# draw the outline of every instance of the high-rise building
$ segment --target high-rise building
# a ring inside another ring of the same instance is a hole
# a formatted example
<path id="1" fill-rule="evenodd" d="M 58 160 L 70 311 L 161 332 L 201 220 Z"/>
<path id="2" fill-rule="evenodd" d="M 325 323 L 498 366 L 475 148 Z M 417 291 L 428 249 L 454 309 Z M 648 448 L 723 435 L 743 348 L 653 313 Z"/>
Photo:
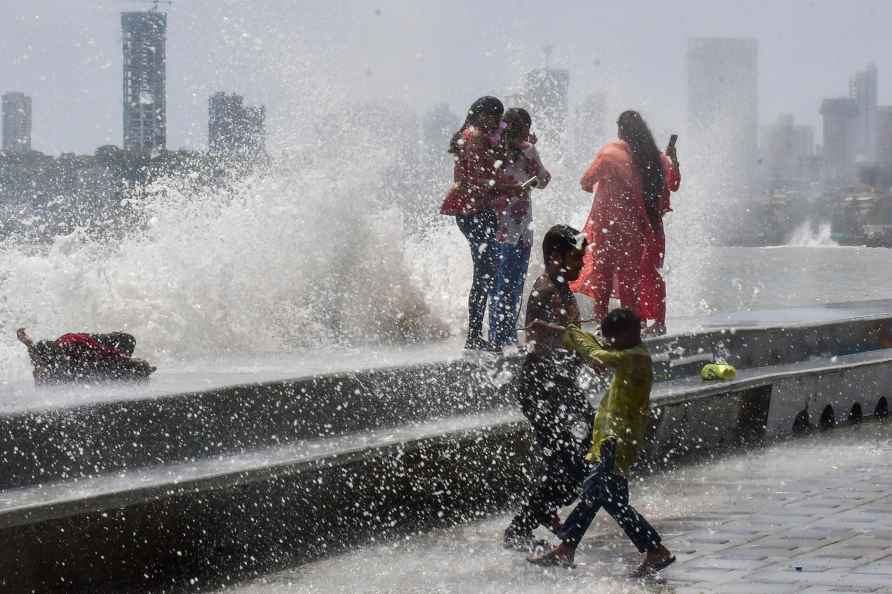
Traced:
<path id="1" fill-rule="evenodd" d="M 20 92 L 7 92 L 2 97 L 2 116 L 3 120 L 2 129 L 3 140 L 2 145 L 5 152 L 26 152 L 31 150 L 32 112 L 32 105 L 31 98 Z"/>
<path id="2" fill-rule="evenodd" d="M 879 106 L 877 110 L 877 122 L 876 131 L 877 135 L 876 154 L 876 162 L 881 168 L 892 169 L 892 106 Z"/>
<path id="3" fill-rule="evenodd" d="M 781 114 L 775 123 L 766 127 L 763 132 L 760 152 L 764 159 L 763 163 L 770 182 L 790 182 L 802 179 L 804 170 L 803 163 L 814 155 L 814 131 L 811 126 L 797 125 L 792 114 Z"/>
<path id="4" fill-rule="evenodd" d="M 876 65 L 872 63 L 867 66 L 865 70 L 856 72 L 850 83 L 850 95 L 857 105 L 859 112 L 856 117 L 855 130 L 855 142 L 856 160 L 860 161 L 873 162 L 876 157 L 877 125 L 878 90 L 878 75 Z"/>
<path id="5" fill-rule="evenodd" d="M 209 148 L 211 152 L 218 155 L 255 158 L 265 154 L 265 108 L 261 106 L 252 107 L 244 105 L 242 96 L 233 94 L 229 95 L 223 92 L 218 92 L 209 98 Z"/>
<path id="6" fill-rule="evenodd" d="M 155 10 L 144 12 L 125 12 L 121 14 L 123 40 L 123 143 L 126 150 L 163 150 L 166 146 L 166 96 L 165 89 L 166 67 L 166 14 Z"/>
<path id="7" fill-rule="evenodd" d="M 758 48 L 756 39 L 742 38 L 690 38 L 687 46 L 688 119 L 692 156 L 703 170 L 720 173 L 723 187 L 735 193 L 744 192 L 752 184 L 757 158 L 758 126 Z"/>
<path id="8" fill-rule="evenodd" d="M 856 172 L 857 129 L 859 109 L 855 99 L 848 97 L 823 99 L 820 110 L 823 121 L 823 159 L 825 180 L 831 184 L 843 185 L 851 183 L 855 180 Z"/>

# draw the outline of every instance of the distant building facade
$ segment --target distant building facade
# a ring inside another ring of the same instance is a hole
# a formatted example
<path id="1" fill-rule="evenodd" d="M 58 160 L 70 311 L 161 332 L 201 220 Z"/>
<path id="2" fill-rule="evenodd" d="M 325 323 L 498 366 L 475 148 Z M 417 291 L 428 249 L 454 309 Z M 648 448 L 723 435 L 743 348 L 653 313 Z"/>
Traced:
<path id="1" fill-rule="evenodd" d="M 125 12 L 121 14 L 123 50 L 123 144 L 126 150 L 164 150 L 166 146 L 166 14 L 153 10 L 145 12 Z"/>
<path id="2" fill-rule="evenodd" d="M 848 97 L 823 99 L 820 110 L 823 123 L 823 157 L 825 182 L 836 185 L 845 185 L 853 183 L 856 178 L 856 156 L 858 137 L 857 133 L 859 109 L 855 99 Z"/>
<path id="3" fill-rule="evenodd" d="M 265 108 L 261 106 L 245 106 L 242 96 L 233 94 L 229 95 L 223 92 L 218 92 L 209 98 L 209 149 L 211 153 L 220 156 L 242 157 L 248 159 L 256 158 L 265 154 Z"/>
<path id="4" fill-rule="evenodd" d="M 877 125 L 878 93 L 878 73 L 875 64 L 870 63 L 865 70 L 856 72 L 850 83 L 850 96 L 855 102 L 859 111 L 856 117 L 854 136 L 856 161 L 863 162 L 872 162 L 876 161 Z"/>
<path id="5" fill-rule="evenodd" d="M 689 146 L 697 147 L 703 169 L 722 172 L 723 183 L 729 191 L 740 192 L 749 187 L 753 181 L 757 159 L 758 127 L 758 45 L 754 38 L 689 38 L 687 50 L 688 129 L 692 137 Z"/>
<path id="6" fill-rule="evenodd" d="M 763 163 L 770 182 L 782 184 L 801 181 L 819 181 L 808 179 L 812 169 L 810 165 L 815 152 L 814 141 L 814 131 L 811 126 L 797 125 L 792 114 L 781 114 L 774 124 L 767 126 L 763 129 L 760 153 L 763 157 Z"/>
<path id="7" fill-rule="evenodd" d="M 892 171 L 892 106 L 879 106 L 877 112 L 877 128 L 876 161 L 878 165 Z"/>
<path id="8" fill-rule="evenodd" d="M 31 150 L 32 114 L 32 102 L 30 97 L 21 92 L 7 92 L 2 97 L 2 147 L 5 152 L 26 152 Z"/>

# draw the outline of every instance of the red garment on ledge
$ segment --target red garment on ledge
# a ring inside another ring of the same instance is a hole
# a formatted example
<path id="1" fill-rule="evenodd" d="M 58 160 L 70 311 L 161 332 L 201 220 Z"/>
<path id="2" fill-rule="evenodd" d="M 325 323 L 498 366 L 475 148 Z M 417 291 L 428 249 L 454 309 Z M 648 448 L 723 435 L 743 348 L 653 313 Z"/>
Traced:
<path id="1" fill-rule="evenodd" d="M 87 333 L 67 333 L 56 339 L 55 344 L 63 349 L 70 355 L 75 355 L 82 357 L 87 354 L 92 358 L 112 359 L 129 358 L 124 353 L 117 349 L 108 347 L 103 345 L 93 336 Z"/>

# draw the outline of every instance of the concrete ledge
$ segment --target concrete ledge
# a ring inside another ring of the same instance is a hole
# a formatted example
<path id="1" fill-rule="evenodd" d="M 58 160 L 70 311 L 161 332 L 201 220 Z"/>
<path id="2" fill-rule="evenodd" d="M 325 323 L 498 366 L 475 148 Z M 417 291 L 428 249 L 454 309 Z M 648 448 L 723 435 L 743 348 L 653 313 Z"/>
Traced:
<path id="1" fill-rule="evenodd" d="M 499 386 L 517 369 L 518 358 L 480 358 L 394 368 L 378 369 L 244 385 L 165 398 L 99 404 L 68 409 L 46 410 L 0 417 L 0 490 L 91 476 L 141 466 L 181 462 L 284 444 L 303 439 L 317 439 L 461 414 L 476 413 L 515 405 Z M 891 317 L 771 329 L 723 330 L 663 338 L 650 342 L 657 364 L 658 380 L 669 381 L 695 374 L 703 362 L 721 355 L 742 369 L 798 362 L 815 356 L 840 355 L 877 349 L 890 337 Z"/>
<path id="2" fill-rule="evenodd" d="M 129 490 L 55 504 L 8 510 L 0 515 L 0 535 L 8 552 L 0 558 L 0 584 L 4 591 L 87 592 L 118 590 L 193 591 L 293 562 L 323 556 L 353 543 L 470 519 L 510 505 L 522 496 L 528 472 L 534 466 L 526 424 L 514 413 L 502 419 L 477 418 L 477 425 L 387 444 L 273 464 L 207 478 L 154 485 L 139 492 Z M 683 379 L 660 386 L 654 400 L 654 424 L 643 467 L 657 469 L 691 455 L 713 454 L 725 447 L 788 436 L 801 429 L 801 412 L 812 418 L 829 406 L 840 412 L 859 404 L 865 415 L 882 406 L 892 388 L 892 351 L 878 351 L 791 366 L 770 367 L 730 383 L 691 386 Z"/>

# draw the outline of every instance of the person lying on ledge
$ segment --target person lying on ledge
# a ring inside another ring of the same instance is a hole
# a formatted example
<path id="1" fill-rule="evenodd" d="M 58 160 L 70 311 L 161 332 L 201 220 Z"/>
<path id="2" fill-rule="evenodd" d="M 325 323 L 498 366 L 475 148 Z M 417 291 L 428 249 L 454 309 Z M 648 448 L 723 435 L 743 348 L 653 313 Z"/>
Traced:
<path id="1" fill-rule="evenodd" d="M 24 328 L 19 328 L 16 333 L 18 340 L 26 346 L 32 363 L 35 382 L 39 384 L 111 379 L 116 380 L 134 380 L 145 379 L 157 369 L 144 360 L 132 357 L 135 346 L 135 338 L 130 334 L 119 332 L 105 334 L 71 333 L 65 334 L 54 340 L 33 341 Z"/>

